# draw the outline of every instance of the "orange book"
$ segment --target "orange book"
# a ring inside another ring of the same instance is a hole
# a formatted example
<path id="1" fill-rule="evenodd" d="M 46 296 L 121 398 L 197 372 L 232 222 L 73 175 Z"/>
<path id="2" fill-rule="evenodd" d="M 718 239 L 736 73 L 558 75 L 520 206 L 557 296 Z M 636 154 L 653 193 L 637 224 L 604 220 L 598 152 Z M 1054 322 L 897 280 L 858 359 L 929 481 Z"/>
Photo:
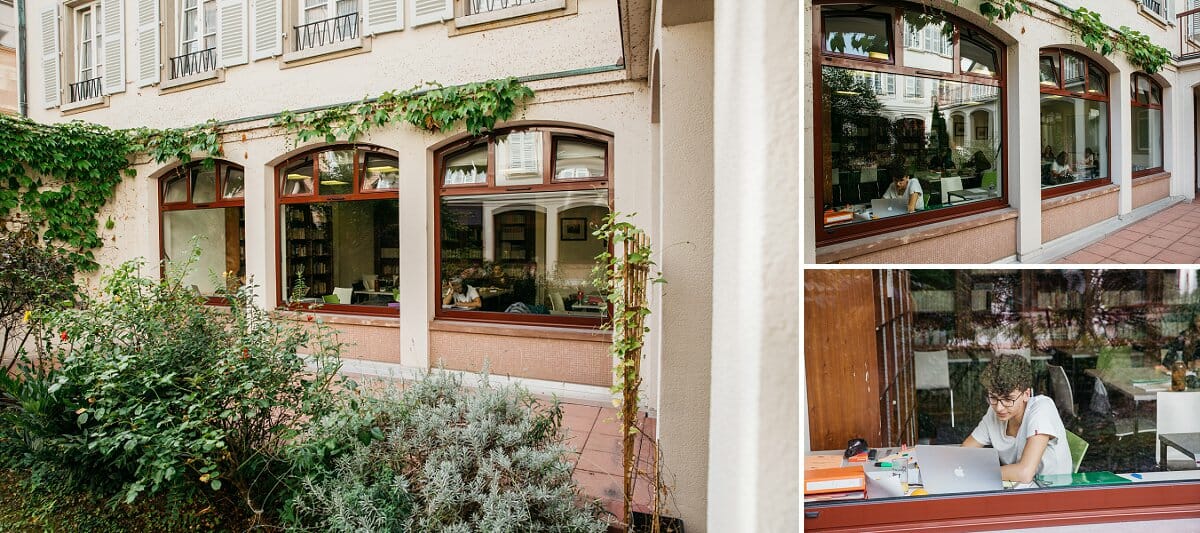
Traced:
<path id="1" fill-rule="evenodd" d="M 808 470 L 804 472 L 804 481 L 805 487 L 804 494 L 814 494 L 865 490 L 865 475 L 862 466 L 843 467 Z"/>

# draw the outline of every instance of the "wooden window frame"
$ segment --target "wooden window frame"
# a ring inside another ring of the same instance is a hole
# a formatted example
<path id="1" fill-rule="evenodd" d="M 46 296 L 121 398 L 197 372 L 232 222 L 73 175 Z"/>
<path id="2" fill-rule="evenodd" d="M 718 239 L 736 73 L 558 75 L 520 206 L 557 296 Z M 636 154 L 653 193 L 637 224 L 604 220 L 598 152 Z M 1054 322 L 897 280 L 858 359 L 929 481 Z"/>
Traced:
<path id="1" fill-rule="evenodd" d="M 1007 130 L 1006 67 L 1001 60 L 1008 48 L 981 28 L 947 13 L 944 18 L 955 26 L 952 42 L 952 73 L 936 72 L 903 66 L 903 42 L 894 37 L 903 33 L 903 10 L 922 6 L 905 2 L 886 1 L 863 3 L 865 5 L 894 8 L 889 26 L 891 51 L 891 59 L 886 62 L 830 53 L 825 50 L 823 4 L 846 4 L 840 0 L 813 0 L 812 16 L 813 80 L 822 80 L 822 67 L 834 67 L 999 87 L 1000 92 L 998 120 L 1000 135 L 1000 154 L 998 158 L 1005 165 L 1008 161 L 1008 134 Z M 881 219 L 831 227 L 825 226 L 823 215 L 824 198 L 820 180 L 824 175 L 824 141 L 822 133 L 813 134 L 814 155 L 814 199 L 813 218 L 816 225 L 816 244 L 818 248 L 829 245 L 903 230 L 1008 207 L 1008 171 L 997 176 L 1000 197 L 965 204 Z M 970 28 L 979 39 L 991 45 L 997 50 L 997 72 L 992 76 L 962 72 L 959 35 L 962 28 Z M 813 83 L 813 100 L 818 107 L 822 97 L 822 85 L 818 81 Z M 814 130 L 822 132 L 822 113 L 817 109 L 814 113 Z"/>
<path id="2" fill-rule="evenodd" d="M 499 194 L 580 191 L 606 189 L 610 213 L 614 200 L 611 178 L 614 168 L 613 137 L 609 134 L 575 128 L 530 125 L 499 129 L 487 134 L 462 140 L 439 149 L 435 154 L 433 203 L 432 210 L 434 221 L 433 235 L 436 241 L 434 247 L 433 287 L 442 287 L 441 201 L 443 197 Z M 534 131 L 542 133 L 542 155 L 543 161 L 540 184 L 496 186 L 496 139 L 517 131 Z M 433 291 L 434 320 L 446 320 L 596 329 L 604 323 L 604 317 L 583 317 L 442 309 L 440 290 Z M 580 140 L 604 146 L 606 154 L 605 176 L 564 180 L 555 180 L 555 146 L 559 137 L 569 140 Z M 486 142 L 488 161 L 486 182 L 482 184 L 444 184 L 444 174 L 446 159 L 478 147 Z M 607 249 L 612 253 L 612 246 L 610 242 Z"/>
<path id="3" fill-rule="evenodd" d="M 1150 76 L 1142 71 L 1131 74 L 1130 81 L 1130 101 L 1131 107 L 1159 110 L 1161 114 L 1164 110 L 1162 86 Z M 1146 79 L 1150 84 L 1151 94 L 1156 88 L 1159 95 L 1159 104 L 1149 103 L 1149 94 L 1147 103 L 1142 103 L 1138 101 L 1137 83 L 1139 79 Z M 1159 166 L 1132 172 L 1132 178 L 1138 178 L 1158 174 L 1164 172 L 1164 167 L 1161 163 Z M 1163 154 L 1165 163 L 1165 154 L 1163 150 L 1165 146 L 1165 134 L 1164 127 L 1165 117 L 1160 117 L 1159 126 L 1159 149 Z M 1134 122 L 1131 118 L 1131 127 Z"/>
<path id="4" fill-rule="evenodd" d="M 223 194 L 226 169 L 242 170 L 244 181 L 245 169 L 240 165 L 221 160 L 214 160 L 214 175 L 215 201 L 197 204 L 193 200 L 193 181 L 191 173 L 204 164 L 201 160 L 179 166 L 158 178 L 159 242 L 160 260 L 167 259 L 166 253 L 163 217 L 166 212 L 210 209 L 245 208 L 244 195 L 234 198 L 225 198 Z M 184 179 L 186 195 L 184 201 L 167 203 L 165 199 L 167 181 L 182 175 Z M 228 305 L 227 299 L 218 297 L 206 297 L 206 303 L 213 305 Z M 245 259 L 243 251 L 241 260 Z"/>
<path id="5" fill-rule="evenodd" d="M 350 144 L 327 146 L 297 154 L 276 166 L 274 187 L 276 200 L 275 223 L 276 244 L 275 249 L 276 261 L 277 307 L 283 309 L 305 309 L 305 304 L 285 302 L 287 273 L 282 270 L 284 238 L 282 224 L 284 207 L 288 205 L 362 201 L 371 200 L 393 200 L 399 203 L 398 188 L 383 189 L 367 192 L 361 191 L 361 181 L 367 153 L 380 154 L 397 159 L 397 168 L 399 168 L 398 155 L 383 148 L 368 145 Z M 354 151 L 350 193 L 340 194 L 321 194 L 319 169 L 321 153 L 337 151 Z M 287 169 L 294 168 L 294 162 L 312 157 L 313 191 L 306 195 L 283 195 Z M 324 303 L 319 308 L 321 313 L 399 317 L 399 308 Z"/>
<path id="6" fill-rule="evenodd" d="M 1058 86 L 1054 87 L 1039 84 L 1040 94 L 1049 94 L 1063 97 L 1104 102 L 1107 107 L 1108 114 L 1106 128 L 1107 128 L 1105 157 L 1109 160 L 1109 175 L 1088 180 L 1041 188 L 1041 196 L 1043 200 L 1063 196 L 1112 184 L 1111 146 L 1112 142 L 1112 123 L 1111 116 L 1112 108 L 1110 96 L 1111 88 L 1106 86 L 1104 94 L 1092 94 L 1088 92 L 1091 82 L 1090 70 L 1093 65 L 1107 75 L 1112 75 L 1109 71 L 1092 59 L 1080 53 L 1059 48 L 1044 48 L 1039 51 L 1039 66 L 1042 56 L 1055 55 L 1057 59 Z M 1066 55 L 1074 56 L 1083 62 L 1084 89 L 1081 93 L 1065 89 L 1065 78 L 1064 59 Z"/>

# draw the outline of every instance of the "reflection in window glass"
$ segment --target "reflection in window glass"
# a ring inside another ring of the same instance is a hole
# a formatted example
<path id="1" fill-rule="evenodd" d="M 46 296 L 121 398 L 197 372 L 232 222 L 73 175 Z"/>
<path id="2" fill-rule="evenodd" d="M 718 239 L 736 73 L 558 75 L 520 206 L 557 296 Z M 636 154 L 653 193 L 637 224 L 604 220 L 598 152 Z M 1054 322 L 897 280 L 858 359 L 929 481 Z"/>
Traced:
<path id="1" fill-rule="evenodd" d="M 889 19 L 882 17 L 843 15 L 831 15 L 824 17 L 825 50 L 841 54 L 879 60 L 890 59 L 890 46 L 888 26 Z"/>
<path id="2" fill-rule="evenodd" d="M 1063 54 L 1063 88 L 1071 92 L 1080 93 L 1084 92 L 1085 86 L 1085 62 L 1080 58 L 1071 54 Z"/>
<path id="3" fill-rule="evenodd" d="M 186 171 L 182 171 L 173 177 L 167 179 L 164 185 L 163 203 L 187 202 L 187 198 L 188 176 Z"/>
<path id="4" fill-rule="evenodd" d="M 992 76 L 997 75 L 997 55 L 994 48 L 980 40 L 964 37 L 960 38 L 960 67 L 962 72 L 979 75 Z"/>
<path id="5" fill-rule="evenodd" d="M 282 186 L 284 195 L 308 195 L 314 193 L 313 180 L 313 161 L 310 155 L 302 159 L 295 164 L 284 170 L 284 178 Z"/>
<path id="6" fill-rule="evenodd" d="M 351 150 L 322 151 L 319 155 L 319 195 L 343 195 L 351 192 L 354 172 L 354 158 L 355 152 Z"/>
<path id="7" fill-rule="evenodd" d="M 825 139 L 823 194 L 827 227 L 964 204 L 999 197 L 1002 191 L 999 130 L 1000 88 L 992 86 L 895 75 L 897 85 L 917 84 L 927 89 L 924 98 L 914 99 L 878 90 L 889 85 L 884 79 L 893 75 L 827 67 L 822 69 L 822 126 Z"/>
<path id="8" fill-rule="evenodd" d="M 398 199 L 329 202 L 283 205 L 281 213 L 281 247 L 282 269 L 286 276 L 285 296 L 290 300 L 297 286 L 302 286 L 297 302 L 369 306 L 386 308 L 395 300 L 399 260 L 398 215 Z"/>
<path id="9" fill-rule="evenodd" d="M 1134 172 L 1163 167 L 1162 140 L 1162 110 L 1138 106 L 1131 106 L 1133 133 L 1132 168 Z"/>
<path id="10" fill-rule="evenodd" d="M 398 159 L 379 154 L 370 153 L 365 155 L 364 173 L 362 189 L 366 191 L 399 188 Z"/>
<path id="11" fill-rule="evenodd" d="M 1090 94 L 1103 95 L 1107 94 L 1107 74 L 1096 65 L 1089 63 L 1088 68 L 1088 76 L 1089 76 L 1087 92 Z"/>
<path id="12" fill-rule="evenodd" d="M 1059 83 L 1059 66 L 1057 54 L 1048 54 L 1040 56 L 1039 65 L 1039 75 L 1040 85 L 1047 87 L 1058 87 Z"/>
<path id="13" fill-rule="evenodd" d="M 542 183 L 542 142 L 543 134 L 538 131 L 515 131 L 498 138 L 495 143 L 495 158 L 497 167 L 496 180 L 496 186 L 513 185 L 524 185 L 532 183 Z"/>
<path id="14" fill-rule="evenodd" d="M 192 169 L 193 179 L 192 193 L 193 195 L 192 203 L 210 203 L 216 200 L 216 182 L 215 184 L 216 173 L 215 168 L 201 168 Z"/>
<path id="15" fill-rule="evenodd" d="M 606 249 L 606 244 L 591 234 L 609 212 L 607 190 L 449 196 L 441 197 L 441 305 L 446 309 L 588 317 L 601 318 L 607 308 L 589 280 L 596 255 Z"/>
<path id="16" fill-rule="evenodd" d="M 447 159 L 444 178 L 444 185 L 477 184 L 485 184 L 487 179 L 488 159 L 488 152 L 487 145 L 473 148 Z"/>
<path id="17" fill-rule="evenodd" d="M 905 17 L 903 22 L 904 34 L 904 53 L 903 58 L 904 66 L 933 71 L 944 72 L 953 72 L 953 27 L 949 22 L 933 21 L 921 16 Z"/>
<path id="18" fill-rule="evenodd" d="M 244 170 L 239 168 L 232 168 L 226 167 L 223 182 L 223 198 L 242 198 L 244 195 Z"/>
<path id="19" fill-rule="evenodd" d="M 606 147 L 592 143 L 569 140 L 559 140 L 556 144 L 555 178 L 560 180 L 569 179 L 581 179 L 605 176 L 605 163 Z"/>
<path id="20" fill-rule="evenodd" d="M 1108 177 L 1108 107 L 1106 102 L 1047 94 L 1042 94 L 1041 99 L 1041 180 L 1043 187 L 1072 183 Z"/>
<path id="21" fill-rule="evenodd" d="M 163 251 L 165 260 L 179 262 L 189 260 L 194 237 L 202 251 L 192 268 L 183 279 L 184 285 L 192 286 L 201 294 L 207 296 L 216 295 L 221 272 L 235 272 L 236 276 L 229 278 L 235 283 L 245 277 L 244 225 L 244 207 L 231 207 L 227 208 L 166 211 L 162 214 Z"/>

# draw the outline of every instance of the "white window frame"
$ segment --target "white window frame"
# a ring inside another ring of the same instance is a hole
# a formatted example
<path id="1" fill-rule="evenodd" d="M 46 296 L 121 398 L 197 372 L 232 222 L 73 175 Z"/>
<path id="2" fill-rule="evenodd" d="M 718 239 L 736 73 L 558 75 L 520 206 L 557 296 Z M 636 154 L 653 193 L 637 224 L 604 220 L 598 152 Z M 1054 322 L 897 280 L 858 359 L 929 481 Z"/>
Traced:
<path id="1" fill-rule="evenodd" d="M 308 7 L 307 0 L 297 0 L 299 25 L 303 25 L 330 19 L 349 14 L 356 13 L 361 13 L 362 8 L 360 4 L 359 0 L 324 0 L 319 3 Z M 318 8 L 324 8 L 326 15 L 320 18 L 310 20 L 308 17 L 310 10 L 314 10 Z M 354 6 L 353 10 L 346 13 L 339 14 L 337 10 L 339 6 L 349 4 Z"/>
<path id="2" fill-rule="evenodd" d="M 218 16 L 214 14 L 214 24 L 210 29 L 205 18 L 205 4 L 212 4 L 215 13 L 217 7 L 217 0 L 195 0 L 195 8 L 190 8 L 196 11 L 198 29 L 196 35 L 190 40 L 186 38 L 186 16 L 189 9 L 186 5 L 188 0 L 178 0 L 177 38 L 176 55 L 180 56 L 209 49 L 215 49 L 217 45 L 219 20 Z M 197 42 L 196 50 L 188 51 L 188 44 L 192 42 Z M 210 36 L 212 40 L 212 46 L 205 46 L 205 42 Z"/>
<path id="3" fill-rule="evenodd" d="M 73 10 L 74 30 L 75 68 L 74 73 L 77 83 L 103 77 L 102 41 L 103 35 L 103 20 L 99 1 L 88 3 Z M 91 75 L 85 77 L 83 63 L 85 47 L 90 54 L 92 64 L 86 68 L 91 71 Z M 84 24 L 85 17 L 91 17 L 91 40 L 85 40 L 84 31 L 88 24 Z"/>

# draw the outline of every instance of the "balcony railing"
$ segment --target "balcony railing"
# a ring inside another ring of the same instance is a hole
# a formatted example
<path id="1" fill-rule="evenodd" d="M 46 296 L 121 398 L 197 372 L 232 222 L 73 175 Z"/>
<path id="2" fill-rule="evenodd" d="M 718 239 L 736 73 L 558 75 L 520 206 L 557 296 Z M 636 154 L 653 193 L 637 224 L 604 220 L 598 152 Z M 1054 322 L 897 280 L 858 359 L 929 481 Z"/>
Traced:
<path id="1" fill-rule="evenodd" d="M 170 79 L 176 79 L 210 71 L 216 68 L 216 61 L 215 48 L 207 49 L 170 58 Z"/>
<path id="2" fill-rule="evenodd" d="M 299 51 L 323 46 L 353 39 L 359 37 L 359 14 L 355 12 L 294 27 L 296 34 L 294 51 Z"/>
<path id="3" fill-rule="evenodd" d="M 69 103 L 78 102 L 102 96 L 102 78 L 98 77 L 87 80 L 69 84 Z"/>
<path id="4" fill-rule="evenodd" d="M 1162 0 L 1141 0 L 1141 4 L 1145 9 L 1154 13 L 1164 18 L 1166 15 L 1163 9 L 1163 4 Z"/>
<path id="5" fill-rule="evenodd" d="M 471 15 L 499 11 L 505 9 L 518 7 L 524 5 L 536 4 L 538 0 L 468 0 L 466 3 L 466 15 Z"/>
<path id="6" fill-rule="evenodd" d="M 1180 50 L 1176 61 L 1181 61 L 1200 58 L 1200 8 L 1194 8 L 1177 13 L 1180 42 Z"/>

